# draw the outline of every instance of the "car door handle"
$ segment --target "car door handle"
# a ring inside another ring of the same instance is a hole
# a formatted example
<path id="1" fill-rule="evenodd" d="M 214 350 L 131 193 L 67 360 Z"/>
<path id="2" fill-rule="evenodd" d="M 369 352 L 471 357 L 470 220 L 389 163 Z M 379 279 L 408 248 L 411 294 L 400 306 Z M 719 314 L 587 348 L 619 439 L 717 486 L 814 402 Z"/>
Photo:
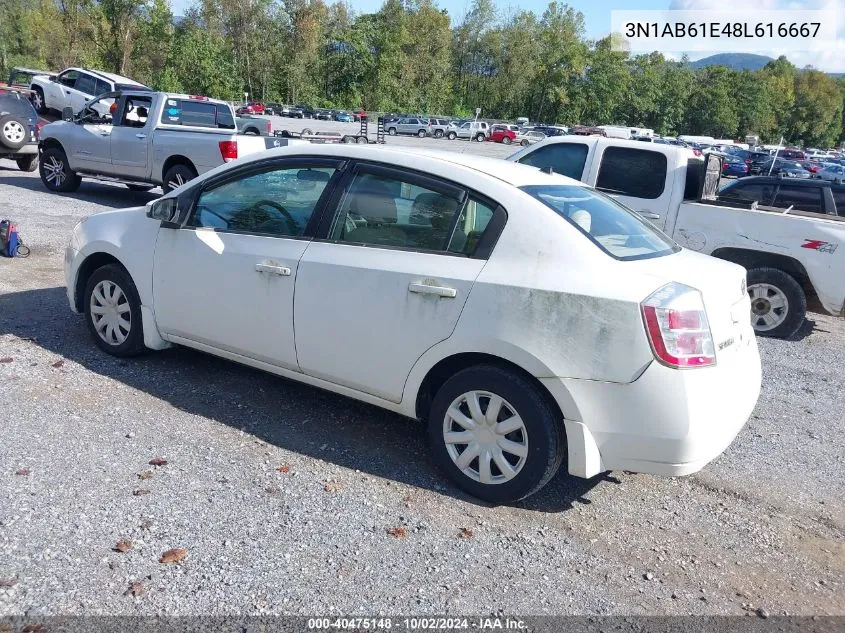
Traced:
<path id="1" fill-rule="evenodd" d="M 137 133 L 135 136 L 139 139 L 144 139 L 146 138 L 146 134 L 141 133 Z"/>
<path id="2" fill-rule="evenodd" d="M 661 215 L 651 212 L 641 211 L 640 214 L 643 217 L 650 220 L 655 220 L 660 219 Z"/>
<path id="3" fill-rule="evenodd" d="M 264 263 L 256 263 L 255 266 L 255 270 L 259 272 L 264 272 L 278 275 L 283 276 L 291 276 L 291 268 L 274 264 Z"/>
<path id="4" fill-rule="evenodd" d="M 409 286 L 409 292 L 419 294 L 429 294 L 445 298 L 455 298 L 457 294 L 457 290 L 453 288 L 430 285 L 422 283 L 411 283 Z"/>

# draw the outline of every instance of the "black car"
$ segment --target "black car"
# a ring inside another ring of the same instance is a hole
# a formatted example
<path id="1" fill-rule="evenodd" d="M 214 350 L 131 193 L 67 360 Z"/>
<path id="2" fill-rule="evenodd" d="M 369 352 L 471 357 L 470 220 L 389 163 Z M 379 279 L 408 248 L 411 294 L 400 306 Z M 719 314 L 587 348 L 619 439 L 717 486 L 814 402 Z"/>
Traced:
<path id="1" fill-rule="evenodd" d="M 264 114 L 274 116 L 281 116 L 283 105 L 279 103 L 271 102 L 265 102 L 264 107 Z"/>
<path id="2" fill-rule="evenodd" d="M 718 196 L 720 201 L 748 204 L 756 202 L 761 206 L 765 206 L 831 215 L 845 216 L 845 184 L 837 184 L 819 179 L 809 179 L 801 180 L 789 178 L 759 176 L 745 178 L 731 182 L 720 190 Z"/>
<path id="3" fill-rule="evenodd" d="M 37 132 L 38 116 L 33 106 L 23 92 L 12 88 L 3 88 L 0 92 L 0 159 L 14 160 L 21 171 L 34 171 L 37 167 L 38 150 L 37 145 Z"/>
<path id="4" fill-rule="evenodd" d="M 334 113 L 330 110 L 321 109 L 315 111 L 313 118 L 319 120 L 324 120 L 329 121 L 333 119 Z"/>
<path id="5" fill-rule="evenodd" d="M 562 136 L 568 134 L 565 130 L 559 127 L 546 125 L 544 126 L 538 126 L 540 125 L 534 127 L 534 131 L 538 131 L 544 133 L 547 137 L 556 136 Z"/>
<path id="6" fill-rule="evenodd" d="M 302 112 L 302 118 L 315 118 L 315 112 L 313 108 L 307 105 L 303 104 L 298 104 L 294 107 L 298 109 Z"/>

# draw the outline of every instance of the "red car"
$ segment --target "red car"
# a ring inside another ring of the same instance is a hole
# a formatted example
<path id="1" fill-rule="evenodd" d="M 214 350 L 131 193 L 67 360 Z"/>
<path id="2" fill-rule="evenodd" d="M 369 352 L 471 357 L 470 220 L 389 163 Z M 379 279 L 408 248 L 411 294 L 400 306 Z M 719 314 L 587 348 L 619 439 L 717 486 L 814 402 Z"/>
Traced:
<path id="1" fill-rule="evenodd" d="M 356 122 L 361 120 L 362 118 L 367 116 L 367 112 L 362 108 L 357 111 L 353 113 L 353 117 Z"/>
<path id="2" fill-rule="evenodd" d="M 265 111 L 265 107 L 263 102 L 251 102 L 247 104 L 247 108 L 252 108 L 252 113 L 262 115 Z"/>
<path id="3" fill-rule="evenodd" d="M 516 139 L 516 131 L 510 128 L 517 126 L 495 125 L 491 127 L 491 132 L 488 138 L 489 141 L 497 142 L 509 145 Z"/>

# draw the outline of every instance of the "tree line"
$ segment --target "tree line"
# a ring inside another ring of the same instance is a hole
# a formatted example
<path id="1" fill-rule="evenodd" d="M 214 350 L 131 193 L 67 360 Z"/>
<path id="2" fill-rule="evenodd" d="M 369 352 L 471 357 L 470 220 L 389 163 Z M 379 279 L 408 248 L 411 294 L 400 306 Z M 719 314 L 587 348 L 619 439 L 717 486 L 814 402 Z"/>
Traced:
<path id="1" fill-rule="evenodd" d="M 759 71 L 738 71 L 719 65 L 694 70 L 686 61 L 669 60 L 659 53 L 636 55 L 612 50 L 610 39 L 587 40 L 583 15 L 566 4 L 551 1 L 541 16 L 529 11 L 501 12 L 492 0 L 475 0 L 460 22 L 431 0 L 386 0 L 378 13 L 355 13 L 347 3 L 318 0 L 195 0 L 184 16 L 175 18 L 168 0 L 4 0 L 0 5 L 0 72 L 17 65 L 57 70 L 75 65 L 117 72 L 159 89 L 238 100 L 247 92 L 251 99 L 373 111 L 403 111 L 464 117 L 481 107 L 483 118 L 509 119 L 525 115 L 533 121 L 567 124 L 616 124 L 647 127 L 666 135 L 685 133 L 737 139 L 753 133 L 772 143 L 784 139 L 804 146 L 829 147 L 845 141 L 845 80 L 810 68 L 798 69 L 782 56 Z"/>

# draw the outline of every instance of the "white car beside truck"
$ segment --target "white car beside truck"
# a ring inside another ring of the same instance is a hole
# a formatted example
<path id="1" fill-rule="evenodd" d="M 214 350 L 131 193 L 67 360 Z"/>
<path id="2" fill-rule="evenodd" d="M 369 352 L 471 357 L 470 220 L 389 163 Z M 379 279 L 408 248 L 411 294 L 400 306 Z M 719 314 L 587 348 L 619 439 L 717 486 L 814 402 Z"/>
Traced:
<path id="1" fill-rule="evenodd" d="M 32 77 L 30 84 L 32 103 L 40 115 L 52 110 L 61 112 L 67 107 L 73 108 L 74 114 L 80 112 L 88 102 L 98 95 L 126 90 L 149 90 L 151 89 L 130 78 L 101 71 L 82 68 L 68 68 L 55 75 L 39 75 Z M 95 105 L 102 115 L 107 114 L 112 101 L 102 101 Z"/>
<path id="2" fill-rule="evenodd" d="M 564 176 L 499 160 L 457 153 L 338 144 L 307 144 L 255 154 L 211 171 L 144 207 L 101 212 L 75 226 L 64 259 L 70 309 L 83 315 L 94 342 L 106 353 L 124 357 L 181 344 L 425 421 L 434 459 L 462 490 L 491 502 L 511 502 L 537 492 L 565 462 L 569 474 L 588 478 L 611 468 L 678 476 L 699 470 L 726 449 L 748 419 L 760 393 L 761 369 L 742 267 L 685 249 L 609 197 Z"/>
<path id="3" fill-rule="evenodd" d="M 721 162 L 717 159 L 710 170 L 706 169 L 703 158 L 682 147 L 609 138 L 570 136 L 550 138 L 510 156 L 508 160 L 557 172 L 581 181 L 617 199 L 649 220 L 679 243 L 687 248 L 742 265 L 748 272 L 747 280 L 752 322 L 758 334 L 783 338 L 791 336 L 804 324 L 808 297 L 816 297 L 824 310 L 833 315 L 845 315 L 845 218 L 822 207 L 820 212 L 805 211 L 792 205 L 782 209 L 764 204 L 771 196 L 743 202 L 720 200 L 717 194 Z M 779 187 L 791 187 L 788 178 Z"/>
<path id="4" fill-rule="evenodd" d="M 41 179 L 51 191 L 68 192 L 77 190 L 83 178 L 125 183 L 132 190 L 147 190 L 160 185 L 165 193 L 214 168 L 242 156 L 272 147 L 300 142 L 292 140 L 238 134 L 233 109 L 228 103 L 204 97 L 144 91 L 123 91 L 115 93 L 107 93 L 87 103 L 77 115 L 67 108 L 63 114 L 64 120 L 48 124 L 41 129 L 39 145 Z M 103 103 L 111 103 L 108 114 L 102 115 Z"/>

